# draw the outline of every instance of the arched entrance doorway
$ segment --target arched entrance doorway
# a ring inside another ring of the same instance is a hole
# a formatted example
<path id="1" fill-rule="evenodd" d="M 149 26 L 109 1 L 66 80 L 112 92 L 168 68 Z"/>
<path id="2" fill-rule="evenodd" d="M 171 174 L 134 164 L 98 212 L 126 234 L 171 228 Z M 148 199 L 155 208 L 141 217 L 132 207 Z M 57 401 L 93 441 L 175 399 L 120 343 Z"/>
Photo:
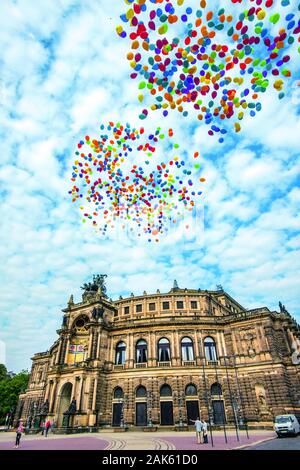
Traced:
<path id="1" fill-rule="evenodd" d="M 121 387 L 116 387 L 114 391 L 113 398 L 113 411 L 112 426 L 121 426 L 124 422 L 124 407 L 123 409 L 124 403 L 124 395 L 123 391 Z"/>
<path id="2" fill-rule="evenodd" d="M 68 383 L 64 384 L 61 390 L 58 411 L 58 427 L 61 427 L 63 424 L 63 417 L 64 419 L 63 413 L 65 413 L 68 409 L 71 401 L 72 395 L 72 390 L 73 386 L 70 382 L 66 382 Z"/>
<path id="3" fill-rule="evenodd" d="M 216 383 L 212 384 L 211 389 L 212 404 L 213 412 L 213 420 L 215 425 L 221 425 L 225 423 L 226 423 L 226 419 L 224 403 L 223 394 L 222 388 L 220 384 L 216 382 Z"/>
<path id="4" fill-rule="evenodd" d="M 191 383 L 187 385 L 185 391 L 186 401 L 187 421 L 188 425 L 193 425 L 196 420 L 200 417 L 199 407 L 199 403 L 197 389 L 195 385 Z"/>
<path id="5" fill-rule="evenodd" d="M 173 412 L 173 403 L 172 390 L 170 386 L 166 384 L 165 384 L 161 387 L 160 392 L 160 421 L 161 425 L 173 425 L 174 423 Z"/>
<path id="6" fill-rule="evenodd" d="M 147 426 L 147 392 L 145 387 L 141 386 L 139 386 L 136 391 L 136 426 Z"/>

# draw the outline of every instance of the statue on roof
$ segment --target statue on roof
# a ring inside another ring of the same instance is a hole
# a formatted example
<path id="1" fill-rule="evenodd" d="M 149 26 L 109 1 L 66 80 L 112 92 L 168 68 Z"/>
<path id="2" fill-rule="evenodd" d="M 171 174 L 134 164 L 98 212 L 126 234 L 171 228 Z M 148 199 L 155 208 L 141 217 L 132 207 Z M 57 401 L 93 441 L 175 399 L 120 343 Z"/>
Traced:
<path id="1" fill-rule="evenodd" d="M 103 318 L 104 312 L 104 308 L 102 307 L 94 307 L 92 311 L 92 318 L 96 320 L 100 319 L 98 318 Z"/>
<path id="2" fill-rule="evenodd" d="M 84 293 L 92 293 L 101 292 L 101 293 L 103 297 L 107 297 L 106 293 L 107 289 L 105 285 L 105 278 L 108 276 L 105 274 L 96 274 L 98 275 L 93 275 L 93 279 L 92 282 L 86 283 L 85 282 L 81 288 L 83 291 L 84 289 Z"/>
<path id="3" fill-rule="evenodd" d="M 279 300 L 279 305 L 280 313 L 284 313 L 285 314 L 290 315 L 288 311 L 286 310 L 285 305 L 283 305 Z"/>
<path id="4" fill-rule="evenodd" d="M 178 290 L 179 288 L 176 278 L 173 283 L 173 290 Z"/>

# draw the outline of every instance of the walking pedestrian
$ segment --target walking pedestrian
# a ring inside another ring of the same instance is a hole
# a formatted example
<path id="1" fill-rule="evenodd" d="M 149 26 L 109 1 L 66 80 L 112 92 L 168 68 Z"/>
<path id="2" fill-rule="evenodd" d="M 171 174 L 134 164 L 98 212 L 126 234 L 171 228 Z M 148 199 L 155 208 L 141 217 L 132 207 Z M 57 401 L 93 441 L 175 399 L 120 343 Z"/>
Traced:
<path id="1" fill-rule="evenodd" d="M 19 422 L 19 423 L 16 434 L 16 439 L 14 448 L 18 448 L 20 444 L 20 440 L 23 433 L 24 433 L 23 421 L 22 418 Z"/>
<path id="2" fill-rule="evenodd" d="M 202 426 L 202 431 L 203 439 L 203 443 L 206 444 L 208 443 L 208 431 L 207 433 L 208 426 L 204 419 L 201 420 Z"/>
<path id="3" fill-rule="evenodd" d="M 51 421 L 48 419 L 45 424 L 45 430 L 44 434 L 46 438 L 48 435 L 48 433 L 51 427 Z"/>
<path id="4" fill-rule="evenodd" d="M 195 423 L 195 425 L 197 441 L 198 444 L 202 444 L 202 423 L 199 417 L 195 420 L 189 420 Z"/>

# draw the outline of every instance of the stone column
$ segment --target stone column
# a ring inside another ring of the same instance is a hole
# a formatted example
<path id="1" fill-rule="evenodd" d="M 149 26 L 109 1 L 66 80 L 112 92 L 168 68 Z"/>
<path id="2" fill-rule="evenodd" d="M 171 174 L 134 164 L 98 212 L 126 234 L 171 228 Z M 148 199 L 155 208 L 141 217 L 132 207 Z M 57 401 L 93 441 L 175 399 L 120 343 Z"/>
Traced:
<path id="1" fill-rule="evenodd" d="M 101 333 L 99 330 L 98 334 L 98 338 L 96 352 L 96 357 L 97 361 L 99 359 L 100 349 L 100 343 Z"/>
<path id="2" fill-rule="evenodd" d="M 52 386 L 50 404 L 49 409 L 51 413 L 54 413 L 55 411 L 56 393 L 57 387 L 57 379 L 54 379 L 53 383 L 52 381 Z"/>
<path id="3" fill-rule="evenodd" d="M 67 363 L 68 356 L 70 343 L 71 336 L 70 333 L 67 337 L 67 344 L 66 348 L 65 355 L 63 362 L 63 363 Z"/>
<path id="4" fill-rule="evenodd" d="M 82 383 L 82 378 L 83 377 L 77 376 L 75 378 L 74 390 L 73 395 L 75 397 L 76 401 L 77 410 L 79 409 L 80 399 L 80 395 Z"/>
<path id="5" fill-rule="evenodd" d="M 50 390 L 51 386 L 50 381 L 49 381 L 46 386 L 45 397 L 44 396 L 46 402 L 47 399 L 48 400 L 49 400 Z"/>
<path id="6" fill-rule="evenodd" d="M 222 331 L 221 330 L 220 335 L 223 348 L 224 355 L 227 356 L 226 346 L 225 343 L 224 336 L 224 332 Z"/>
<path id="7" fill-rule="evenodd" d="M 134 359 L 135 351 L 133 334 L 131 333 L 130 333 L 127 338 L 128 338 L 127 345 L 129 346 L 127 346 L 129 350 L 128 351 L 128 356 L 127 367 L 129 368 L 133 368 L 135 360 Z"/>
<path id="8" fill-rule="evenodd" d="M 197 332 L 197 340 L 199 348 L 199 357 L 205 358 L 204 344 L 203 337 L 201 332 Z M 199 362 L 200 365 L 201 361 L 201 359 Z"/>
<path id="9" fill-rule="evenodd" d="M 89 343 L 88 350 L 88 359 L 91 359 L 92 347 L 93 343 L 93 339 L 94 331 L 92 327 L 90 329 Z"/>
<path id="10" fill-rule="evenodd" d="M 225 353 L 223 348 L 223 344 L 221 340 L 221 336 L 219 332 L 217 332 L 217 341 L 219 353 L 220 356 L 224 356 Z"/>
<path id="11" fill-rule="evenodd" d="M 93 391 L 92 408 L 93 413 L 96 409 L 97 390 L 98 380 L 98 378 L 95 378 L 94 386 Z"/>
<path id="12" fill-rule="evenodd" d="M 172 332 L 171 348 L 172 348 L 174 356 L 175 356 L 173 360 L 172 361 L 172 365 L 179 366 L 181 361 L 180 352 L 180 347 L 179 342 L 178 331 L 174 331 L 176 332 Z"/>
<path id="13" fill-rule="evenodd" d="M 61 353 L 63 342 L 63 338 L 64 337 L 60 336 L 59 341 L 59 345 L 57 354 L 56 359 L 56 361 L 55 361 L 57 365 L 60 364 L 60 359 Z"/>
<path id="14" fill-rule="evenodd" d="M 148 365 L 149 367 L 153 367 L 155 363 L 155 356 L 154 337 L 154 332 L 150 331 L 149 335 L 148 336 Z"/>
<path id="15" fill-rule="evenodd" d="M 113 337 L 111 337 L 109 338 L 110 344 L 110 349 L 109 360 L 113 365 L 115 361 L 115 353 L 113 345 L 114 347 L 114 341 Z"/>
<path id="16" fill-rule="evenodd" d="M 83 397 L 85 382 L 85 377 L 82 377 L 81 380 L 79 396 L 79 398 L 78 411 L 82 411 Z"/>
<path id="17" fill-rule="evenodd" d="M 199 345 L 197 336 L 197 332 L 198 331 L 194 330 L 194 334 L 192 340 L 193 338 L 194 346 L 194 352 L 196 363 L 198 366 L 199 356 Z"/>

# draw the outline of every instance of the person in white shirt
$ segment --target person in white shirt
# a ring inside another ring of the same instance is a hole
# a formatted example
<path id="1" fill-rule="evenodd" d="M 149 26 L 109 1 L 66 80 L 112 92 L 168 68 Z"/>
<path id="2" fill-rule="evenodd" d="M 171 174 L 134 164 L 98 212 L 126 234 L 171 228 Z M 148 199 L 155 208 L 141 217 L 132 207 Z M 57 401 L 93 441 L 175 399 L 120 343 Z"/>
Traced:
<path id="1" fill-rule="evenodd" d="M 195 423 L 196 435 L 198 444 L 201 444 L 202 442 L 202 423 L 199 417 L 195 420 L 189 420 Z"/>

